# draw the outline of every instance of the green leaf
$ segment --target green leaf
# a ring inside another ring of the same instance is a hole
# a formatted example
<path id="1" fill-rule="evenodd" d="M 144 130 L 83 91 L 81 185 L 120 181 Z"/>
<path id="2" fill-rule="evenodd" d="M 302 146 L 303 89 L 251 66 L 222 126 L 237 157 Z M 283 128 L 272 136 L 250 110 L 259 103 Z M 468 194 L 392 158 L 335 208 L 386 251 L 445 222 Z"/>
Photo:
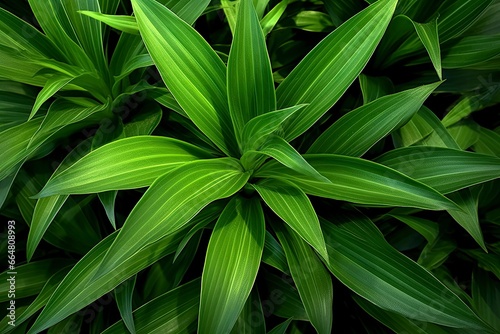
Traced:
<path id="1" fill-rule="evenodd" d="M 444 194 L 456 191 L 464 188 L 500 177 L 500 159 L 476 153 L 440 147 L 415 146 L 413 147 L 401 148 L 390 151 L 377 158 L 376 161 L 384 165 L 397 170 L 431 187 Z"/>
<path id="2" fill-rule="evenodd" d="M 387 77 L 374 77 L 363 74 L 360 74 L 359 79 L 361 89 L 363 97 L 363 103 L 367 104 L 374 101 L 379 98 L 391 94 L 393 94 L 395 90 L 392 81 Z"/>
<path id="3" fill-rule="evenodd" d="M 67 266 L 59 270 L 52 275 L 46 282 L 42 289 L 38 294 L 36 298 L 22 312 L 16 307 L 17 310 L 16 315 L 16 326 L 19 326 L 24 323 L 32 316 L 45 306 L 47 302 L 52 294 L 71 268 L 71 266 Z M 8 325 L 6 321 L 5 326 L 0 326 L 0 332 L 4 333 L 9 332 L 9 329 L 12 329 L 12 326 Z"/>
<path id="4" fill-rule="evenodd" d="M 436 19 L 427 23 L 423 24 L 412 21 L 414 27 L 417 33 L 417 34 L 428 53 L 432 63 L 440 80 L 442 80 L 442 74 L 441 53 L 439 41 L 438 30 L 438 19 Z"/>
<path id="5" fill-rule="evenodd" d="M 262 262 L 263 262 L 283 272 L 284 273 L 289 274 L 289 270 L 285 254 L 281 246 L 271 233 L 268 231 L 266 231 L 265 243 L 262 258 Z"/>
<path id="6" fill-rule="evenodd" d="M 286 225 L 280 224 L 274 224 L 273 226 L 285 252 L 292 276 L 311 323 L 320 334 L 323 333 L 327 334 L 331 333 L 333 312 L 332 308 L 333 296 L 333 292 L 332 281 L 330 276 L 320 260 L 308 244 L 303 241 L 297 234 Z"/>
<path id="7" fill-rule="evenodd" d="M 475 194 L 469 189 L 462 189 L 462 190 L 449 194 L 448 197 L 460 206 L 462 210 L 451 210 L 447 212 L 469 233 L 484 251 L 487 251 L 480 225 L 478 215 L 478 211 L 479 191 Z"/>
<path id="8" fill-rule="evenodd" d="M 257 150 L 249 150 L 242 156 L 241 160 L 243 165 L 252 170 L 256 160 L 256 156 L 265 155 L 273 158 L 285 166 L 297 172 L 308 176 L 322 182 L 329 183 L 329 180 L 322 175 L 311 166 L 287 141 L 280 137 L 276 136 L 272 136 Z"/>
<path id="9" fill-rule="evenodd" d="M 149 136 L 136 136 L 112 142 L 97 149 L 86 155 L 71 166 L 60 173 L 56 172 L 37 197 L 44 197 L 56 194 L 81 194 L 106 191 L 137 188 L 147 186 L 160 176 L 173 169 L 188 162 L 211 157 L 208 153 L 190 144 L 172 138 Z"/>
<path id="10" fill-rule="evenodd" d="M 463 38 L 449 47 L 447 48 L 443 48 L 443 58 L 442 62 L 443 68 L 447 68 L 449 69 L 466 67 L 475 65 L 488 60 L 500 54 L 500 35 L 494 35 L 490 36 L 468 36 Z"/>
<path id="11" fill-rule="evenodd" d="M 38 245 L 47 229 L 57 214 L 68 198 L 68 195 L 63 196 L 55 195 L 49 197 L 38 199 L 33 215 L 32 225 L 31 224 L 27 242 L 26 256 L 29 262 L 30 261 Z"/>
<path id="12" fill-rule="evenodd" d="M 222 158 L 193 162 L 180 167 L 156 179 L 137 204 L 129 215 L 113 245 L 107 253 L 96 277 L 103 273 L 109 268 L 117 265 L 133 255 L 144 246 L 176 231 L 189 222 L 200 210 L 213 201 L 231 196 L 243 187 L 250 175 L 241 171 L 241 167 L 237 161 L 230 158 Z"/>
<path id="13" fill-rule="evenodd" d="M 259 268 L 264 245 L 265 231 L 264 215 L 258 199 L 247 200 L 240 197 L 234 197 L 225 208 L 215 226 L 208 247 L 202 277 L 202 289 L 200 301 L 200 312 L 198 328 L 199 333 L 225 333 L 231 330 L 238 318 L 250 293 Z"/>
<path id="14" fill-rule="evenodd" d="M 56 44 L 56 48 L 60 49 L 61 53 L 64 54 L 71 64 L 91 72 L 96 70 L 95 65 L 79 44 L 79 40 L 75 32 L 75 28 L 70 21 L 65 6 L 61 1 L 55 0 L 28 0 L 31 8 L 38 22 L 47 36 Z"/>
<path id="15" fill-rule="evenodd" d="M 471 290 L 472 294 L 472 307 L 482 319 L 495 329 L 500 330 L 500 317 L 497 311 L 500 306 L 500 284 L 498 280 L 493 280 L 488 273 L 483 270 L 478 270 L 473 273 Z"/>
<path id="16" fill-rule="evenodd" d="M 20 265 L 15 268 L 15 298 L 19 299 L 39 294 L 45 284 L 55 272 L 75 262 L 73 260 L 61 258 L 51 258 L 48 259 L 37 261 L 26 264 Z M 0 274 L 0 302 L 5 302 L 12 299 L 8 297 L 10 288 L 12 281 L 10 279 L 13 274 L 8 273 L 13 271 L 7 270 Z"/>
<path id="17" fill-rule="evenodd" d="M 200 280 L 196 279 L 160 296 L 136 309 L 133 314 L 137 333 L 189 333 L 196 329 L 196 321 L 198 313 L 200 288 Z M 127 332 L 127 328 L 123 321 L 119 321 L 101 333 L 104 334 L 121 334 Z"/>
<path id="18" fill-rule="evenodd" d="M 457 245 L 454 241 L 449 239 L 445 237 L 439 237 L 429 243 L 425 246 L 419 256 L 417 263 L 428 270 L 433 270 L 439 267 L 447 260 L 451 253 L 457 249 Z"/>
<path id="19" fill-rule="evenodd" d="M 352 111 L 343 116 L 319 136 L 308 151 L 308 153 L 329 153 L 361 157 L 365 153 L 375 144 L 395 129 L 407 123 L 420 108 L 427 98 L 436 88 L 441 83 L 435 83 L 394 94 L 385 96 Z"/>
<path id="20" fill-rule="evenodd" d="M 484 329 L 485 325 L 467 306 L 463 301 L 426 270 L 390 246 L 381 235 L 374 240 L 373 231 L 377 227 L 368 219 L 360 215 L 352 215 L 348 216 L 336 213 L 335 218 L 335 223 L 323 220 L 322 225 L 330 258 L 328 268 L 339 280 L 359 295 L 382 308 L 419 321 L 426 321 L 452 327 L 475 329 Z"/>
<path id="21" fill-rule="evenodd" d="M 396 206 L 413 207 L 432 210 L 457 209 L 456 205 L 435 190 L 395 170 L 370 161 L 358 158 L 329 154 L 319 154 L 317 155 L 305 155 L 306 160 L 320 173 L 329 179 L 330 183 L 320 182 L 290 170 L 273 161 L 269 162 L 256 172 L 253 176 L 281 179 L 286 179 L 294 183 L 307 193 L 311 195 L 363 204 L 379 206 Z"/>
<path id="22" fill-rule="evenodd" d="M 307 195 L 299 188 L 291 183 L 279 180 L 267 179 L 252 185 L 271 209 L 301 237 L 305 241 L 309 244 L 326 260 L 328 259 L 325 243 L 317 215 Z"/>
<path id="23" fill-rule="evenodd" d="M 258 291 L 255 286 L 251 293 L 248 297 L 244 306 L 232 330 L 231 329 L 231 334 L 240 334 L 266 333 L 265 326 L 265 320 L 263 311 L 262 304 Z"/>
<path id="24" fill-rule="evenodd" d="M 203 38 L 192 28 L 167 8 L 153 0 L 134 0 L 132 3 L 142 37 L 146 46 L 166 85 L 181 106 L 197 126 L 225 153 L 229 155 L 235 155 L 238 150 L 235 144 L 235 138 L 228 107 L 226 88 L 226 67 L 222 61 Z"/>
<path id="25" fill-rule="evenodd" d="M 282 126 L 285 121 L 297 111 L 306 106 L 307 105 L 300 105 L 271 112 L 257 116 L 246 123 L 242 132 L 242 141 L 241 145 L 244 153 L 249 150 L 255 150 L 262 146 L 262 145 L 272 134 L 281 132 L 283 131 Z"/>
<path id="26" fill-rule="evenodd" d="M 108 79 L 108 63 L 104 53 L 102 24 L 98 21 L 88 16 L 80 14 L 79 11 L 83 10 L 96 12 L 100 12 L 100 7 L 99 0 L 62 0 L 65 12 L 82 48 L 103 77 L 104 81 Z"/>
<path id="27" fill-rule="evenodd" d="M 439 225 L 432 221 L 417 217 L 407 215 L 387 214 L 390 216 L 401 221 L 416 231 L 424 237 L 427 241 L 429 243 L 433 242 L 438 236 L 439 232 Z"/>
<path id="28" fill-rule="evenodd" d="M 0 8 L 0 35 L 2 40 L 2 44 L 11 46 L 16 49 L 23 50 L 27 53 L 44 57 L 62 60 L 64 57 L 52 41 L 43 34 L 39 32 L 36 28 L 12 14 L 3 8 Z"/>
<path id="29" fill-rule="evenodd" d="M 277 316 L 285 318 L 292 318 L 296 320 L 301 320 L 308 321 L 308 316 L 305 310 L 297 290 L 293 285 L 293 279 L 289 276 L 284 274 L 280 276 L 265 272 L 265 284 L 269 291 L 269 299 L 273 304 L 274 307 L 270 309 L 270 312 Z"/>
<path id="30" fill-rule="evenodd" d="M 106 253 L 119 233 L 114 232 L 99 243 L 78 262 L 59 285 L 30 329 L 28 333 L 34 334 L 52 326 L 96 300 L 117 286 L 122 282 L 160 259 L 166 255 L 174 252 L 177 244 L 182 237 L 182 233 L 173 234 L 154 243 L 147 245 L 133 256 L 113 267 L 108 267 L 106 273 L 97 279 L 93 279 Z"/>
<path id="31" fill-rule="evenodd" d="M 102 192 L 98 194 L 99 199 L 113 228 L 116 229 L 115 209 L 115 205 L 116 197 L 118 192 L 116 190 L 114 191 L 110 191 Z"/>
<path id="32" fill-rule="evenodd" d="M 136 333 L 132 311 L 133 308 L 132 304 L 133 298 L 133 294 L 135 286 L 137 276 L 133 276 L 133 277 L 124 282 L 116 288 L 115 287 L 114 293 L 117 305 L 121 316 L 128 330 L 132 334 Z"/>
<path id="33" fill-rule="evenodd" d="M 285 334 L 288 327 L 293 319 L 289 318 L 291 319 L 288 319 L 284 322 L 276 326 L 270 331 L 269 330 L 268 334 Z"/>
<path id="34" fill-rule="evenodd" d="M 477 142 L 473 146 L 474 151 L 480 153 L 498 157 L 500 158 L 500 134 L 487 128 L 481 127 L 479 130 L 479 137 Z"/>
<path id="35" fill-rule="evenodd" d="M 273 30 L 273 29 L 285 11 L 289 3 L 293 2 L 293 0 L 282 0 L 277 4 L 261 19 L 260 24 L 265 37 Z"/>
<path id="36" fill-rule="evenodd" d="M 439 37 L 442 44 L 452 38 L 460 36 L 465 31 L 477 20 L 493 1 L 491 0 L 464 0 L 462 1 L 445 1 L 439 9 L 440 14 L 438 27 L 439 31 Z"/>
<path id="37" fill-rule="evenodd" d="M 89 119 L 95 114 L 108 111 L 109 103 L 103 104 L 99 104 L 92 100 L 84 98 L 82 99 L 69 100 L 65 99 L 58 99 L 51 105 L 47 114 L 44 118 L 42 123 L 30 140 L 29 145 L 32 146 L 35 142 L 35 146 L 52 134 L 57 132 L 67 126 L 76 123 Z M 90 119 L 90 123 L 95 122 Z"/>
<path id="38" fill-rule="evenodd" d="M 393 0 L 378 1 L 347 21 L 328 36 L 314 48 L 286 78 L 280 85 L 276 91 L 278 108 L 283 108 L 304 103 L 310 103 L 307 107 L 296 113 L 289 121 L 285 129 L 286 133 L 285 139 L 290 140 L 295 138 L 304 132 L 322 116 L 343 94 L 360 73 L 370 58 L 382 36 L 391 18 L 397 2 Z"/>
<path id="39" fill-rule="evenodd" d="M 230 113 L 237 138 L 240 138 L 244 127 L 249 121 L 259 115 L 276 110 L 276 99 L 271 67 L 264 37 L 256 12 L 251 0 L 242 0 L 239 8 L 236 27 L 227 65 L 227 89 Z"/>
<path id="40" fill-rule="evenodd" d="M 79 13 L 90 17 L 94 19 L 104 23 L 111 27 L 129 34 L 139 34 L 139 29 L 137 23 L 136 18 L 132 16 L 120 15 L 109 15 L 96 12 L 88 11 L 84 10 L 80 10 Z"/>

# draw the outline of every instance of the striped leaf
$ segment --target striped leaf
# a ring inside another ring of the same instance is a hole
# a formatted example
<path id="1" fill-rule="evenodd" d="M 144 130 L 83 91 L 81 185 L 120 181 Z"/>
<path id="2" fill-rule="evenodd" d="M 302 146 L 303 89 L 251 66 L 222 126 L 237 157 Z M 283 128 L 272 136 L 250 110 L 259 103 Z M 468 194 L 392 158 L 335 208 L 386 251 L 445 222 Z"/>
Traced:
<path id="1" fill-rule="evenodd" d="M 493 35 L 489 36 L 468 36 L 463 38 L 449 47 L 443 49 L 443 58 L 442 62 L 443 68 L 449 69 L 466 67 L 475 65 L 484 62 L 500 54 L 500 35 Z"/>
<path id="2" fill-rule="evenodd" d="M 115 297 L 118 308 L 121 316 L 128 330 L 132 334 L 136 333 L 135 327 L 132 310 L 133 308 L 132 302 L 133 300 L 133 295 L 137 276 L 133 276 L 133 277 L 127 280 L 117 287 L 114 292 Z"/>
<path id="3" fill-rule="evenodd" d="M 230 112 L 237 138 L 241 138 L 241 134 L 245 125 L 252 119 L 259 115 L 276 110 L 276 99 L 270 61 L 264 37 L 252 0 L 241 0 L 238 12 L 236 28 L 227 64 L 227 89 Z"/>
<path id="4" fill-rule="evenodd" d="M 332 308 L 333 296 L 333 292 L 332 281 L 328 273 L 323 264 L 308 244 L 301 239 L 296 233 L 284 224 L 274 224 L 273 226 L 285 252 L 292 277 L 297 287 L 299 294 L 311 323 L 320 334 L 331 334 L 333 312 Z"/>
<path id="5" fill-rule="evenodd" d="M 167 87 L 194 123 L 227 155 L 236 154 L 238 150 L 235 144 L 235 137 L 228 107 L 226 87 L 226 66 L 205 40 L 191 27 L 171 11 L 154 0 L 134 0 L 132 2 L 142 38 Z"/>
<path id="6" fill-rule="evenodd" d="M 384 165 L 399 171 L 431 187 L 444 194 L 452 192 L 500 177 L 500 161 L 498 158 L 475 153 L 440 147 L 414 146 L 412 147 L 402 148 L 390 151 L 376 159 L 377 162 Z"/>
<path id="7" fill-rule="evenodd" d="M 295 138 L 304 132 L 322 116 L 343 94 L 360 73 L 370 58 L 385 31 L 394 11 L 397 1 L 393 0 L 381 0 L 370 6 L 350 19 L 329 35 L 314 48 L 286 78 L 280 85 L 276 91 L 278 108 L 283 108 L 304 103 L 310 103 L 307 107 L 301 110 L 291 117 L 285 129 L 285 139 L 290 140 Z"/>
<path id="8" fill-rule="evenodd" d="M 34 104 L 31 112 L 29 118 L 30 120 L 34 116 L 44 102 L 45 102 L 70 82 L 71 82 L 73 78 L 67 76 L 62 74 L 56 74 L 49 78 L 46 83 L 38 95 Z"/>
<path id="9" fill-rule="evenodd" d="M 265 231 L 264 215 L 258 199 L 247 200 L 241 197 L 234 197 L 225 208 L 215 226 L 208 245 L 202 277 L 202 287 L 200 299 L 200 310 L 198 328 L 198 333 L 228 333 L 234 326 L 250 294 L 259 268 L 264 245 Z"/>
<path id="10" fill-rule="evenodd" d="M 38 317 L 28 332 L 30 334 L 38 333 L 56 324 L 99 298 L 113 289 L 125 280 L 167 255 L 174 252 L 177 244 L 182 237 L 182 233 L 175 234 L 148 245 L 132 256 L 114 267 L 110 267 L 99 279 L 93 279 L 106 253 L 119 233 L 114 232 L 99 243 L 78 262 L 59 285 Z"/>
<path id="11" fill-rule="evenodd" d="M 367 104 L 374 101 L 379 98 L 394 93 L 395 91 L 394 85 L 391 80 L 387 77 L 374 77 L 363 74 L 360 74 L 359 79 L 360 87 L 362 92 L 363 98 L 363 103 Z"/>
<path id="12" fill-rule="evenodd" d="M 329 180 L 322 175 L 311 166 L 287 141 L 280 137 L 276 136 L 270 136 L 266 142 L 257 150 L 248 150 L 241 158 L 242 164 L 249 169 L 253 169 L 257 160 L 259 155 L 265 155 L 273 158 L 285 166 L 299 173 L 306 175 L 319 181 L 329 183 Z"/>
<path id="13" fill-rule="evenodd" d="M 75 262 L 73 260 L 61 258 L 51 258 L 17 266 L 15 270 L 15 298 L 19 299 L 39 294 L 45 284 L 55 272 Z M 12 276 L 11 271 L 7 270 L 0 274 L 0 302 L 5 302 L 11 300 L 8 296 L 11 292 L 9 293 L 11 283 L 8 279 Z"/>
<path id="14" fill-rule="evenodd" d="M 370 103 L 364 105 L 343 116 L 319 136 L 308 151 L 308 153 L 329 153 L 352 156 L 361 156 L 369 150 L 373 145 L 386 136 L 396 128 L 400 127 L 410 120 L 413 116 L 420 108 L 427 98 L 440 83 L 430 84 L 413 89 L 382 97 Z"/>
<path id="15" fill-rule="evenodd" d="M 272 134 L 281 132 L 283 129 L 283 123 L 296 112 L 306 105 L 300 105 L 271 112 L 257 116 L 246 123 L 243 130 L 241 147 L 243 148 L 243 153 L 249 150 L 254 150 L 260 148 L 262 145 Z"/>
<path id="16" fill-rule="evenodd" d="M 114 267 L 129 258 L 146 245 L 156 241 L 165 236 L 175 232 L 185 225 L 202 209 L 210 203 L 218 199 L 226 198 L 234 194 L 244 186 L 250 175 L 246 172 L 242 172 L 240 164 L 231 158 L 221 158 L 193 162 L 180 167 L 160 177 L 153 183 L 133 209 L 122 227 L 118 236 L 105 256 L 97 277 L 106 272 L 110 267 Z"/>
<path id="17" fill-rule="evenodd" d="M 26 256 L 29 262 L 30 261 L 38 245 L 47 229 L 52 221 L 66 201 L 69 195 L 58 196 L 58 195 L 48 197 L 39 199 L 36 204 L 33 216 L 32 224 L 31 224 L 27 242 Z"/>
<path id="18" fill-rule="evenodd" d="M 265 320 L 263 311 L 262 304 L 258 291 L 256 287 L 254 288 L 246 301 L 245 305 L 238 318 L 235 325 L 231 331 L 231 334 L 243 334 L 266 333 L 265 326 Z"/>
<path id="19" fill-rule="evenodd" d="M 253 185 L 269 207 L 305 241 L 311 245 L 326 261 L 328 257 L 323 235 L 317 215 L 308 197 L 302 190 L 291 183 L 280 180 L 271 179 L 260 181 Z"/>
<path id="20" fill-rule="evenodd" d="M 168 292 L 141 306 L 134 311 L 133 315 L 137 333 L 189 333 L 196 329 L 196 321 L 198 313 L 200 288 L 200 280 L 196 279 Z M 123 321 L 119 321 L 101 333 L 104 334 L 120 334 L 129 332 Z"/>
<path id="21" fill-rule="evenodd" d="M 367 218 L 359 215 L 351 215 L 335 214 L 335 223 L 323 220 L 322 224 L 330 257 L 328 268 L 341 282 L 358 294 L 381 308 L 398 313 L 411 319 L 453 327 L 473 329 L 484 329 L 485 325 L 462 300 L 437 279 L 429 272 L 390 246 L 383 238 L 379 231 L 379 237 L 374 238 L 373 230 L 377 230 L 376 226 Z"/>
<path id="22" fill-rule="evenodd" d="M 305 155 L 306 160 L 320 173 L 329 179 L 330 183 L 320 182 L 289 170 L 274 161 L 269 162 L 256 172 L 254 176 L 289 180 L 304 190 L 307 194 L 355 203 L 379 206 L 395 206 L 412 207 L 433 210 L 458 209 L 455 204 L 435 190 L 395 170 L 367 160 L 351 157 L 329 154 L 319 154 L 317 155 Z"/>
<path id="23" fill-rule="evenodd" d="M 71 166 L 60 173 L 56 172 L 39 194 L 39 198 L 57 194 L 81 194 L 114 190 L 138 188 L 150 185 L 155 179 L 176 167 L 188 162 L 211 157 L 206 152 L 190 144 L 172 138 L 149 136 L 135 136 L 114 141 L 97 149 L 86 155 Z"/>
<path id="24" fill-rule="evenodd" d="M 101 22 L 106 24 L 111 27 L 124 32 L 131 34 L 139 34 L 139 30 L 136 19 L 132 16 L 120 15 L 110 15 L 104 14 L 97 12 L 82 10 L 80 10 L 79 13 L 90 17 Z"/>
<path id="25" fill-rule="evenodd" d="M 285 254 L 281 246 L 272 234 L 268 231 L 266 231 L 265 243 L 262 258 L 262 262 L 263 262 L 283 272 L 284 273 L 289 274 L 289 270 Z"/>

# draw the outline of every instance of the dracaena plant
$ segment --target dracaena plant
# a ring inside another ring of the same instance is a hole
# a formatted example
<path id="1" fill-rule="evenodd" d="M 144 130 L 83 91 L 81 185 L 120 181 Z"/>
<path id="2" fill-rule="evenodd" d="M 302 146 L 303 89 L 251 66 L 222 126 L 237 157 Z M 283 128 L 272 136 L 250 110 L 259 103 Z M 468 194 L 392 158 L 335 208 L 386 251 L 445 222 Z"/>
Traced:
<path id="1" fill-rule="evenodd" d="M 492 310 L 498 303 L 499 285 L 487 271 L 499 276 L 498 239 L 483 237 L 478 211 L 479 202 L 492 235 L 498 237 L 495 182 L 500 175 L 498 133 L 463 117 L 496 103 L 495 96 L 484 102 L 484 92 L 459 89 L 459 82 L 441 82 L 451 65 L 467 73 L 471 66 L 497 64 L 499 51 L 493 45 L 471 56 L 462 44 L 478 43 L 467 34 L 486 35 L 477 21 L 494 2 L 456 1 L 425 7 L 416 1 L 325 1 L 326 13 L 317 11 L 319 5 L 286 0 L 275 2 L 268 12 L 268 1 L 222 1 L 214 6 L 225 13 L 228 23 L 222 30 L 233 37 L 225 55 L 220 43 L 212 43 L 191 26 L 208 5 L 208 1 L 131 0 L 134 16 L 114 15 L 120 1 L 30 1 L 30 5 L 47 37 L 0 9 L 2 30 L 14 43 L 0 47 L 2 57 L 32 65 L 17 75 L 9 62 L 0 64 L 5 79 L 43 87 L 18 118 L 0 134 L 8 150 L 2 166 L 2 187 L 13 192 L 1 214 L 16 216 L 11 197 L 24 219 L 31 223 L 26 248 L 29 262 L 18 268 L 26 288 L 19 290 L 24 302 L 16 320 L 30 333 L 86 330 L 107 333 L 285 333 L 334 331 L 343 314 L 360 319 L 367 333 L 381 325 L 367 319 L 367 314 L 395 332 L 483 333 L 498 330 L 499 321 Z M 95 136 L 79 141 L 48 180 L 45 176 L 52 171 L 43 166 L 51 156 L 23 165 L 24 161 L 52 155 L 58 139 L 110 117 L 116 126 L 102 124 Z M 460 289 L 444 262 L 479 260 L 482 269 L 475 268 L 469 292 Z M 293 32 L 298 29 L 316 32 L 331 31 L 300 60 L 289 60 L 283 51 L 308 46 Z M 449 92 L 458 93 L 458 102 L 442 121 L 424 104 L 433 93 L 435 98 Z M 132 121 L 115 112 L 125 97 L 148 90 Z M 97 195 L 116 231 L 102 238 L 97 227 L 93 194 Z M 122 32 L 108 66 L 103 47 L 108 31 L 99 24 L 99 20 Z M 65 251 L 52 256 L 39 242 L 43 239 L 66 251 L 86 254 L 77 260 Z M 113 324 L 117 317 L 101 310 L 111 302 L 101 297 L 112 291 L 121 320 Z M 477 138 L 472 143 L 470 133 L 452 129 L 458 121 L 476 124 Z M 149 85 L 146 67 L 154 64 L 164 84 Z M 454 254 L 457 245 L 445 228 L 474 245 Z M 23 39 L 13 28 L 15 24 L 36 34 L 41 40 Z M 25 85 L 3 96 L 4 101 L 15 102 L 12 94 L 32 94 Z M 425 78 L 398 74 L 425 65 Z M 169 109 L 167 121 L 159 127 L 160 104 Z M 65 230 L 76 241 L 73 247 L 60 240 Z M 474 108 L 463 102 L 475 98 L 484 103 Z M 118 191 L 134 198 L 117 197 L 124 207 L 114 206 Z M 472 8 L 462 16 L 456 15 L 459 5 Z M 47 112 L 43 104 L 56 94 Z M 2 333 L 15 330 L 3 322 Z M 359 79 L 360 91 L 352 83 Z"/>

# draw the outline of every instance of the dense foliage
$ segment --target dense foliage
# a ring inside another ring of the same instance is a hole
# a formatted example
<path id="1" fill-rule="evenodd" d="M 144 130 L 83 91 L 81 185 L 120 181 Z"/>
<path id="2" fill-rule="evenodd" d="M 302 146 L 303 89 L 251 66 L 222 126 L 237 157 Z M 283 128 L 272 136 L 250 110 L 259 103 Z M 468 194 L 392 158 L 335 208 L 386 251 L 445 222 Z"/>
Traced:
<path id="1" fill-rule="evenodd" d="M 13 266 L 0 275 L 0 307 L 5 310 L 15 301 L 15 315 L 1 319 L 0 333 L 345 333 L 500 333 L 500 24 L 500 0 L 143 0 L 30 0 L 0 2 L 0 214 L 4 223 L 1 262 Z M 8 279 L 15 269 L 15 298 Z M 15 235 L 15 251 L 7 246 Z"/>

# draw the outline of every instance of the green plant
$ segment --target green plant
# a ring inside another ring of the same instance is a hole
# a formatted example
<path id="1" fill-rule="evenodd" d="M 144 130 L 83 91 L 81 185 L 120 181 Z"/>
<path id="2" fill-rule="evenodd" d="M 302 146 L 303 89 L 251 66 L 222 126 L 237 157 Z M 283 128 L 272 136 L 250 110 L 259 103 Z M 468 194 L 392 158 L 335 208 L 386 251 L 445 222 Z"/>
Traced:
<path id="1" fill-rule="evenodd" d="M 498 1 L 446 1 L 442 3 L 390 0 L 329 2 L 323 3 L 288 1 L 221 1 L 212 9 L 223 10 L 228 22 L 214 37 L 203 36 L 190 25 L 205 11 L 209 27 L 217 22 L 207 1 L 131 0 L 134 16 L 116 14 L 121 1 L 32 1 L 28 2 L 46 36 L 4 10 L 0 10 L 0 31 L 7 41 L 1 45 L 3 88 L 1 102 L 5 106 L 20 103 L 11 122 L 6 109 L 0 136 L 6 159 L 0 164 L 2 215 L 30 223 L 26 246 L 27 263 L 18 268 L 22 301 L 17 321 L 27 333 L 81 331 L 110 333 L 261 332 L 332 332 L 332 323 L 350 323 L 333 311 L 346 305 L 346 314 L 361 320 L 360 328 L 370 333 L 387 327 L 397 332 L 492 333 L 500 329 L 494 310 L 498 305 L 499 284 L 492 275 L 500 276 L 497 179 L 500 175 L 499 134 L 468 117 L 474 112 L 495 110 L 500 94 L 488 88 L 464 87 L 459 78 L 488 74 L 498 77 L 499 27 L 488 11 L 498 11 Z M 455 105 L 441 121 L 425 103 L 445 100 L 454 97 Z M 469 265 L 467 292 L 453 278 L 461 264 Z M 327 36 L 309 46 L 296 31 L 303 30 Z M 99 20 L 122 32 L 114 48 L 109 27 L 103 28 Z M 300 62 L 284 50 L 311 49 Z M 83 140 L 78 132 L 98 125 L 96 133 Z M 118 311 L 101 298 L 112 291 Z M 154 63 L 162 79 L 155 83 L 155 73 L 147 69 Z M 105 214 L 114 230 L 97 223 Z M 25 29 L 37 37 L 29 39 L 16 32 Z M 50 162 L 63 157 L 53 175 Z M 16 330 L 3 322 L 2 333 Z M 36 95 L 27 84 L 43 87 Z M 47 110 L 42 106 L 55 95 Z M 52 245 L 38 245 L 43 238 Z M 350 87 L 358 78 L 360 87 Z M 492 236 L 483 238 L 485 228 Z"/>

